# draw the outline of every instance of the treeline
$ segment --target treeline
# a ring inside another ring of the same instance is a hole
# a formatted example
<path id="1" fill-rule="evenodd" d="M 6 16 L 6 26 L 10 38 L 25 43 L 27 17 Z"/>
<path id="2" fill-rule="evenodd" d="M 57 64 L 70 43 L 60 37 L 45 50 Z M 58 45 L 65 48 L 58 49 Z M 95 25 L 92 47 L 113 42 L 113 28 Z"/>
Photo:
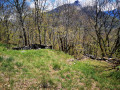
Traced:
<path id="1" fill-rule="evenodd" d="M 116 9 L 111 11 L 103 12 L 102 8 L 106 3 L 111 2 L 111 0 L 105 1 L 107 0 L 104 1 L 100 4 L 98 0 L 96 0 L 95 4 L 94 6 L 90 6 L 78 9 L 78 6 L 77 6 L 73 4 L 68 4 L 69 2 L 61 6 L 58 5 L 59 7 L 50 11 L 46 11 L 47 7 L 47 0 L 34 0 L 35 7 L 31 9 L 27 3 L 27 0 L 3 0 L 1 1 L 0 2 L 0 41 L 1 43 L 14 44 L 18 46 L 18 47 L 27 46 L 34 44 L 47 45 L 52 45 L 53 49 L 61 50 L 65 52 L 75 56 L 75 57 L 80 59 L 81 55 L 85 55 L 90 54 L 95 56 L 96 57 L 109 57 L 120 58 L 120 9 L 118 0 L 116 0 L 116 4 L 117 8 Z M 54 9 L 54 5 L 53 3 L 53 7 Z"/>

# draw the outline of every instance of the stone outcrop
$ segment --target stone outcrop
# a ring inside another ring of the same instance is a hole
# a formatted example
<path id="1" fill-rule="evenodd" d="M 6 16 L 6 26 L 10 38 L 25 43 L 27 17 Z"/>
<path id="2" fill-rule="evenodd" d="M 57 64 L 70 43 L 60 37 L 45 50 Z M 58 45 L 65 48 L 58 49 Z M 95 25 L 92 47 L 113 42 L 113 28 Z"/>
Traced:
<path id="1" fill-rule="evenodd" d="M 14 50 L 24 50 L 37 49 L 52 49 L 52 46 L 43 45 L 37 44 L 33 44 L 29 46 L 19 47 L 11 48 Z"/>

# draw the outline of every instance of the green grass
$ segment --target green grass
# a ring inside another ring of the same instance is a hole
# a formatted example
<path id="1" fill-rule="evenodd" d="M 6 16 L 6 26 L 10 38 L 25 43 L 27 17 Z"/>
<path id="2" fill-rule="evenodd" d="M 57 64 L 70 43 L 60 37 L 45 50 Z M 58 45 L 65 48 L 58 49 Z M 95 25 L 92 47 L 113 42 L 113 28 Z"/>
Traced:
<path id="1" fill-rule="evenodd" d="M 6 49 L 6 45 L 0 44 L 0 88 L 5 89 L 15 90 L 19 89 L 26 90 L 37 90 L 46 88 L 49 89 L 65 89 L 70 90 L 72 89 L 77 90 L 75 89 L 84 90 L 98 90 L 96 89 L 105 90 L 119 90 L 120 88 L 120 71 L 110 70 L 108 70 L 112 65 L 106 62 L 103 62 L 92 60 L 73 61 L 70 61 L 71 57 L 72 59 L 73 57 L 60 51 L 46 49 L 36 50 L 18 50 L 20 51 L 14 50 Z"/>
<path id="2" fill-rule="evenodd" d="M 58 63 L 53 63 L 53 69 L 56 70 L 60 70 L 60 66 L 62 66 Z"/>
<path id="3" fill-rule="evenodd" d="M 1 63 L 4 59 L 1 55 L 0 57 L 0 61 Z"/>

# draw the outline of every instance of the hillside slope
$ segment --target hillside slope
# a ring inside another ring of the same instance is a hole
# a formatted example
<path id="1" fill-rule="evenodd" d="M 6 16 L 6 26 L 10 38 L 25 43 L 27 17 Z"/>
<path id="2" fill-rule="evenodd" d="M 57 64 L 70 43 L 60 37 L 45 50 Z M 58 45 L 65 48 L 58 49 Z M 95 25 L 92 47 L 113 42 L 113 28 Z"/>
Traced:
<path id="1" fill-rule="evenodd" d="M 59 51 L 51 50 L 47 49 L 33 50 L 18 50 L 20 51 L 12 50 L 8 50 L 5 45 L 0 45 L 0 90 L 3 89 L 8 90 L 6 89 L 15 90 L 37 90 L 45 88 L 50 89 L 67 89 L 72 90 L 70 89 L 77 90 L 75 89 L 84 90 L 96 90 L 105 89 L 109 90 L 110 89 L 119 90 L 120 88 L 120 71 L 110 70 L 108 70 L 112 64 L 109 64 L 105 62 L 92 60 L 87 59 L 79 61 L 73 59 L 73 57 L 69 55 Z"/>

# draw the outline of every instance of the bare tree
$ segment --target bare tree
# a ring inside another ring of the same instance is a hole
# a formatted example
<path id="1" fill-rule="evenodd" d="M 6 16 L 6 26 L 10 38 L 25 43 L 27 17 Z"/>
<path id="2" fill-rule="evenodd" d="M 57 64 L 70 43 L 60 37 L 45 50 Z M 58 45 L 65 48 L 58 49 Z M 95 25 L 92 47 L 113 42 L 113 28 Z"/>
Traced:
<path id="1" fill-rule="evenodd" d="M 35 6 L 35 20 L 39 34 L 39 43 L 42 44 L 41 33 L 42 25 L 44 13 L 44 11 L 46 8 L 46 1 L 48 0 L 34 0 Z"/>
<path id="2" fill-rule="evenodd" d="M 24 38 L 24 44 L 27 45 L 28 45 L 27 40 L 27 36 L 25 28 L 25 23 L 24 22 L 27 15 L 26 16 L 27 8 L 26 0 L 7 0 L 7 1 L 13 8 L 14 11 L 14 8 L 16 12 L 12 12 L 15 13 L 16 13 L 17 18 L 22 29 L 23 34 Z"/>
<path id="3" fill-rule="evenodd" d="M 117 15 L 118 15 L 116 10 L 111 11 L 111 7 L 110 9 L 109 7 L 107 13 L 103 12 L 104 10 L 104 6 L 105 8 L 106 3 L 111 3 L 112 6 L 111 0 L 107 0 L 107 2 L 105 1 L 101 3 L 99 0 L 96 0 L 95 3 L 94 9 L 93 7 L 88 7 L 89 9 L 91 8 L 91 11 L 94 13 L 91 15 L 89 15 L 89 22 L 92 28 L 90 29 L 95 31 L 95 36 L 94 36 L 90 34 L 93 39 L 96 40 L 96 44 L 97 42 L 99 46 L 102 54 L 102 57 L 108 57 L 112 56 L 110 55 L 112 47 L 113 47 L 112 45 L 114 44 L 111 44 L 115 41 L 116 42 L 115 38 L 114 37 L 114 33 L 117 33 L 114 31 L 117 26 L 119 26 L 119 20 L 117 19 Z M 118 36 L 119 30 L 118 31 L 116 36 Z M 117 49 L 117 46 L 113 46 L 116 47 Z M 91 30 L 87 31 L 90 32 L 90 31 Z M 112 42 L 109 41 L 113 40 L 112 41 Z M 113 51 L 116 49 L 112 50 Z"/>

